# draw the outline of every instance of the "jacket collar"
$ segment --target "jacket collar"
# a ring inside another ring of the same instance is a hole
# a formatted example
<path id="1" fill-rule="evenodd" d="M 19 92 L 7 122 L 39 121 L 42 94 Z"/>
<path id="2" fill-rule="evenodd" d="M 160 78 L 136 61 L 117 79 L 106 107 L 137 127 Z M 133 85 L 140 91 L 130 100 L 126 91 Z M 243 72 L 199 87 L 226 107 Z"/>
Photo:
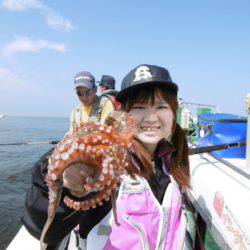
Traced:
<path id="1" fill-rule="evenodd" d="M 169 171 L 171 164 L 172 155 L 176 150 L 176 148 L 169 143 L 166 139 L 162 139 L 158 144 L 155 153 L 155 158 L 158 159 L 162 159 L 164 163 L 163 170 L 166 175 L 169 175 Z"/>
<path id="2" fill-rule="evenodd" d="M 172 155 L 172 153 L 176 151 L 175 147 L 170 144 L 166 139 L 162 139 L 161 142 L 160 140 L 155 151 L 155 158 L 160 158 L 164 157 L 168 155 Z"/>

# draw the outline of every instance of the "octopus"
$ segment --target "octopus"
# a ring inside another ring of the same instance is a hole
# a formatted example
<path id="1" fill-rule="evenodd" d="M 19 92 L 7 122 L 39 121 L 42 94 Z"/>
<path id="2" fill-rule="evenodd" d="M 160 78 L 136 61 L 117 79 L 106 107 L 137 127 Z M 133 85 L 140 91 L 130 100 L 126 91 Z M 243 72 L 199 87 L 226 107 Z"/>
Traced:
<path id="1" fill-rule="evenodd" d="M 72 133 L 66 135 L 57 145 L 48 159 L 48 171 L 45 180 L 49 190 L 48 195 L 49 199 L 48 216 L 41 235 L 40 240 L 41 249 L 43 249 L 45 235 L 53 221 L 59 203 L 61 198 L 62 188 L 64 184 L 64 175 L 71 169 L 77 169 L 78 173 L 77 175 L 83 185 L 79 190 L 68 189 L 73 196 L 65 196 L 63 202 L 75 211 L 84 211 L 102 205 L 104 201 L 111 200 L 115 223 L 119 225 L 116 212 L 116 193 L 117 187 L 122 180 L 123 175 L 130 172 L 131 166 L 137 168 L 134 172 L 139 171 L 141 163 L 151 169 L 151 162 L 149 154 L 144 149 L 134 138 L 136 127 L 131 116 L 127 113 L 120 111 L 113 111 L 107 118 L 104 124 L 90 123 L 83 123 L 80 127 L 76 127 Z"/>

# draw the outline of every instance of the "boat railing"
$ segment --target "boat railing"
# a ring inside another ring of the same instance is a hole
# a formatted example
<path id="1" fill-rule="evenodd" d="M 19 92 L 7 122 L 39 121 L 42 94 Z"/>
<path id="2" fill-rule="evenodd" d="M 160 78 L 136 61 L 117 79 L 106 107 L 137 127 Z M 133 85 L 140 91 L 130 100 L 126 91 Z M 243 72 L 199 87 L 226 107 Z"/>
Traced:
<path id="1" fill-rule="evenodd" d="M 200 108 L 209 108 L 211 109 L 213 113 L 221 113 L 221 110 L 215 105 L 199 103 L 197 103 L 185 101 L 181 98 L 178 98 L 178 102 L 180 107 L 184 107 L 190 110 L 190 112 L 192 108 L 190 108 L 190 106 L 192 107 L 196 107 L 196 111 Z M 194 113 L 193 115 L 195 115 Z"/>
<path id="2" fill-rule="evenodd" d="M 217 157 L 217 156 L 211 154 L 211 153 L 207 153 L 217 160 L 224 164 L 228 167 L 230 168 L 236 172 L 240 174 L 246 178 L 250 180 L 250 173 L 245 171 L 246 170 L 243 170 L 227 161 L 222 158 Z"/>
<path id="3" fill-rule="evenodd" d="M 183 101 L 182 103 L 187 106 L 191 105 L 193 106 L 200 107 L 204 107 L 213 108 L 216 113 L 221 113 L 220 109 L 216 106 L 214 105 L 206 104 L 196 103 Z"/>

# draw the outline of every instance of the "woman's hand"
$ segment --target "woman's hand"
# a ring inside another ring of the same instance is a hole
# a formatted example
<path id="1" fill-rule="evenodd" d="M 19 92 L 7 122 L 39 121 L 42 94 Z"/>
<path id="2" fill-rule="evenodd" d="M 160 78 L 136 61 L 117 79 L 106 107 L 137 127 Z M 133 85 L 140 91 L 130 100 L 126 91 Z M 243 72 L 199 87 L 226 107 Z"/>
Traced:
<path id="1" fill-rule="evenodd" d="M 82 196 L 86 195 L 90 192 L 85 191 L 84 184 L 86 184 L 86 179 L 95 173 L 95 168 L 93 167 L 87 166 L 82 163 L 77 163 L 79 164 L 74 164 L 69 167 L 64 171 L 63 176 L 63 186 L 69 189 L 73 195 Z"/>

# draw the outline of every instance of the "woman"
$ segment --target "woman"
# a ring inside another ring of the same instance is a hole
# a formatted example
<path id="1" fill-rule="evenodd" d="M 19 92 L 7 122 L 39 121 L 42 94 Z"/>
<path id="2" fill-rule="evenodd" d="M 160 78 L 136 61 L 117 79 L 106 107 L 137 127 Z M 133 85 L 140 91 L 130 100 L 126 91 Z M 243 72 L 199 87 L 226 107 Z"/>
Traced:
<path id="1" fill-rule="evenodd" d="M 123 80 L 121 89 L 116 99 L 121 102 L 124 110 L 130 113 L 136 124 L 137 130 L 135 138 L 147 151 L 151 157 L 152 163 L 152 168 L 146 168 L 144 164 L 131 165 L 129 173 L 124 179 L 118 191 L 117 204 L 117 210 L 119 226 L 115 224 L 112 214 L 110 201 L 106 202 L 102 206 L 80 213 L 76 213 L 64 220 L 63 219 L 73 211 L 60 203 L 54 224 L 46 235 L 45 241 L 50 245 L 60 242 L 64 239 L 69 249 L 73 249 L 72 244 L 79 243 L 80 239 L 74 240 L 75 237 L 81 236 L 87 244 L 87 249 L 183 249 L 186 229 L 186 220 L 183 212 L 180 191 L 189 187 L 189 175 L 188 148 L 184 133 L 176 122 L 176 117 L 178 105 L 177 98 L 178 86 L 172 81 L 168 71 L 164 68 L 152 65 L 140 65 L 131 71 Z M 32 235 L 39 238 L 43 226 L 46 219 L 47 199 L 46 195 L 47 189 L 43 181 L 46 170 L 46 161 L 41 162 L 34 167 L 32 191 L 27 196 L 25 214 L 23 218 L 24 225 Z M 71 235 L 70 240 L 66 235 L 80 222 L 79 231 Z M 72 183 L 70 175 L 66 176 L 64 181 Z M 75 182 L 75 186 L 82 184 Z"/>
<path id="2" fill-rule="evenodd" d="M 177 85 L 173 83 L 167 70 L 158 66 L 148 65 L 140 65 L 131 71 L 123 80 L 121 90 L 117 97 L 118 101 L 122 103 L 124 109 L 131 114 L 136 124 L 137 128 L 136 138 L 144 147 L 149 153 L 153 162 L 153 173 L 147 182 L 143 176 L 147 176 L 146 170 L 141 172 L 142 178 L 137 176 L 135 180 L 129 177 L 124 180 L 120 189 L 117 201 L 118 219 L 121 225 L 117 226 L 113 223 L 111 232 L 108 242 L 105 246 L 108 249 L 141 249 L 141 245 L 145 249 L 182 249 L 184 246 L 184 242 L 186 227 L 186 221 L 182 212 L 182 206 L 179 188 L 185 189 L 189 187 L 189 175 L 188 148 L 184 133 L 176 122 L 176 118 L 178 105 L 177 98 Z"/>

